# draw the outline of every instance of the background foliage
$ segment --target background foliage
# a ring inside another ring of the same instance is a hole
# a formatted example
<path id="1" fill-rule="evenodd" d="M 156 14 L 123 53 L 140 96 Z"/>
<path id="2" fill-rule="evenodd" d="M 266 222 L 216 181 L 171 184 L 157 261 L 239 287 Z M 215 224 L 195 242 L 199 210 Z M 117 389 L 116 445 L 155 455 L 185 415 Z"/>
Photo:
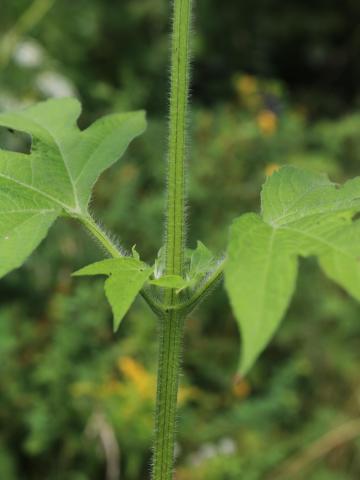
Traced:
<path id="1" fill-rule="evenodd" d="M 237 1 L 197 0 L 194 46 L 189 193 L 190 245 L 198 239 L 220 253 L 226 244 L 227 228 L 233 218 L 246 211 L 259 209 L 259 185 L 280 165 L 288 163 L 327 173 L 339 182 L 358 174 L 360 151 L 359 1 L 355 0 L 337 1 Z M 131 311 L 116 336 L 112 334 L 110 310 L 103 295 L 101 280 L 70 278 L 71 272 L 103 255 L 77 225 L 60 219 L 46 241 L 24 266 L 0 282 L 0 477 L 9 480 L 94 480 L 99 478 L 137 480 L 148 477 L 156 365 L 156 322 L 140 300 Z M 246 380 L 235 377 L 239 339 L 225 294 L 220 290 L 188 319 L 180 404 L 177 480 L 250 480 L 271 479 L 352 480 L 360 477 L 360 373 L 360 306 L 321 274 L 311 259 L 302 263 L 297 293 L 280 331 Z M 168 3 L 164 0 L 101 0 L 53 1 L 3 0 L 0 22 L 0 109 L 23 105 L 48 97 L 76 94 L 86 107 L 80 122 L 84 127 L 103 113 L 146 107 L 149 119 L 149 130 L 133 144 L 123 161 L 103 176 L 97 187 L 92 211 L 130 248 L 135 242 L 144 259 L 153 260 L 162 238 L 164 158 L 165 154 L 168 74 Z M 2 130 L 0 134 L 1 147 L 27 151 L 28 138 Z"/>

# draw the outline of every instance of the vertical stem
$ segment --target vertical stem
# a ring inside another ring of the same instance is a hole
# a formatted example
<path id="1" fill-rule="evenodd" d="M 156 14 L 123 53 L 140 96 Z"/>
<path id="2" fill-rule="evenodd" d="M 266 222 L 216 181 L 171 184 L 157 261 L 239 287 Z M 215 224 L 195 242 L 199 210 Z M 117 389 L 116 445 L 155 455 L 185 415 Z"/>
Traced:
<path id="1" fill-rule="evenodd" d="M 155 442 L 154 447 L 153 470 L 152 476 L 153 480 L 172 480 L 173 476 L 175 434 L 176 424 L 177 399 L 180 368 L 180 360 L 184 319 L 182 315 L 177 312 L 173 311 L 160 319 L 160 339 L 157 394 L 155 418 Z"/>
<path id="2" fill-rule="evenodd" d="M 6 67 L 13 51 L 17 44 L 20 38 L 38 24 L 52 7 L 56 0 L 34 0 L 31 4 L 20 17 L 10 31 L 6 32 L 2 37 L 0 45 L 0 69 Z"/>
<path id="3" fill-rule="evenodd" d="M 166 220 L 166 242 L 165 246 L 166 258 L 166 274 L 182 275 L 184 263 L 185 233 L 185 177 L 186 123 L 189 83 L 190 32 L 191 10 L 192 0 L 174 0 L 173 11 L 173 29 L 171 55 L 171 83 L 170 106 L 169 139 Z M 172 480 L 173 476 L 177 399 L 180 370 L 180 362 L 181 348 L 184 325 L 184 316 L 181 312 L 170 309 L 167 314 L 160 318 L 160 338 L 155 428 L 155 436 L 152 480 Z M 165 294 L 166 303 L 171 306 L 175 305 L 177 301 L 175 290 L 168 290 Z"/>
<path id="4" fill-rule="evenodd" d="M 190 30 L 191 10 L 191 0 L 174 0 L 174 10 L 172 44 L 171 65 L 170 121 L 169 126 L 168 174 L 167 197 L 167 213 L 166 236 L 166 274 L 182 274 L 185 239 L 185 175 L 186 123 L 189 85 Z"/>

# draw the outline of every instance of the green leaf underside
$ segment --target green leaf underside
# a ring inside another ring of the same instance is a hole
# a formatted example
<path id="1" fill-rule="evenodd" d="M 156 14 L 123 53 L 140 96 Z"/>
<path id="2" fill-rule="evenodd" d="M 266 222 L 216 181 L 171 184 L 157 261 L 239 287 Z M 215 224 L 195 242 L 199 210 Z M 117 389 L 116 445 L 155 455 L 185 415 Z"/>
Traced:
<path id="1" fill-rule="evenodd" d="M 75 276 L 105 275 L 109 277 L 105 280 L 105 292 L 108 300 L 112 308 L 114 316 L 114 331 L 116 331 L 125 315 L 138 294 L 152 273 L 153 269 L 134 257 L 121 257 L 123 258 L 108 259 L 89 265 L 74 273 Z"/>
<path id="2" fill-rule="evenodd" d="M 189 287 L 194 287 L 196 283 L 209 273 L 217 264 L 216 260 L 211 251 L 200 241 L 198 241 L 197 246 L 194 250 L 188 249 L 186 251 L 187 266 L 185 270 L 185 278 L 179 275 L 162 275 L 165 266 L 164 249 L 162 248 L 159 250 L 157 258 L 154 265 L 155 279 L 149 281 L 149 284 L 164 288 L 175 289 L 179 293 L 183 290 Z"/>
<path id="3" fill-rule="evenodd" d="M 211 251 L 200 241 L 198 241 L 196 249 L 192 251 L 190 258 L 189 278 L 195 280 L 199 278 L 210 271 L 216 264 L 216 260 Z"/>
<path id="4" fill-rule="evenodd" d="M 297 270 L 297 257 L 315 255 L 326 274 L 360 301 L 360 222 L 352 219 L 353 215 L 360 210 L 360 178 L 354 178 L 339 188 L 328 180 L 326 176 L 300 170 L 293 167 L 284 167 L 267 179 L 262 192 L 262 215 L 246 214 L 236 220 L 231 228 L 227 262 L 225 270 L 225 283 L 242 335 L 242 354 L 240 368 L 242 375 L 247 372 L 273 335 L 287 309 L 295 286 Z"/>
<path id="5" fill-rule="evenodd" d="M 81 111 L 80 103 L 76 99 L 67 98 L 49 100 L 20 111 L 0 114 L 0 126 L 24 132 L 32 137 L 32 146 L 30 155 L 0 150 L 0 276 L 19 266 L 36 247 L 47 233 L 48 229 L 62 211 L 74 216 L 88 216 L 87 210 L 92 188 L 100 174 L 114 163 L 124 152 L 131 140 L 145 129 L 145 117 L 143 112 L 108 115 L 98 120 L 85 130 L 80 131 L 76 123 Z"/>

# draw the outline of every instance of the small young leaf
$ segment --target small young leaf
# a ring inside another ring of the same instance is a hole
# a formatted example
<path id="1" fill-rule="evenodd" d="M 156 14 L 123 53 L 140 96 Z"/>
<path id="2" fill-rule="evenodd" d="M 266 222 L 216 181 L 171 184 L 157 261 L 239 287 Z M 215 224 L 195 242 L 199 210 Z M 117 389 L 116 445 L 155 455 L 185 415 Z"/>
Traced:
<path id="1" fill-rule="evenodd" d="M 200 241 L 198 241 L 196 249 L 192 251 L 190 259 L 189 277 L 195 279 L 202 275 L 206 273 L 211 269 L 215 262 L 215 259 L 211 251 Z"/>
<path id="2" fill-rule="evenodd" d="M 38 245 L 57 216 L 63 211 L 76 217 L 88 215 L 87 209 L 92 187 L 99 175 L 122 155 L 130 141 L 145 129 L 145 117 L 143 112 L 138 112 L 110 115 L 100 119 L 83 132 L 75 125 L 81 109 L 77 99 L 66 98 L 49 100 L 20 111 L 0 113 L 0 126 L 22 131 L 32 136 L 32 147 L 30 155 L 0 150 L 0 276 L 19 266 Z"/>
<path id="3" fill-rule="evenodd" d="M 157 257 L 155 260 L 154 269 L 154 273 L 155 279 L 156 279 L 160 278 L 163 274 L 165 270 L 165 265 L 166 261 L 165 254 L 165 248 L 161 247 L 158 252 Z"/>
<path id="4" fill-rule="evenodd" d="M 216 262 L 212 254 L 202 242 L 198 241 L 196 250 L 186 250 L 188 272 L 185 279 L 179 275 L 163 275 L 165 267 L 165 252 L 164 248 L 160 248 L 154 267 L 154 273 L 155 279 L 148 282 L 151 284 L 164 288 L 175 289 L 179 293 L 183 290 L 196 284 L 197 281 L 207 273 Z"/>
<path id="5" fill-rule="evenodd" d="M 136 245 L 133 245 L 132 250 L 132 254 L 133 258 L 137 259 L 135 260 L 140 260 L 140 256 L 136 249 Z"/>
<path id="6" fill-rule="evenodd" d="M 263 188 L 262 195 L 262 217 L 247 214 L 235 221 L 231 230 L 227 266 L 225 270 L 225 282 L 242 334 L 243 342 L 241 368 L 242 374 L 247 371 L 269 341 L 285 312 L 294 288 L 296 273 L 296 256 L 316 255 L 324 272 L 360 301 L 360 230 L 359 221 L 352 221 L 353 215 L 360 210 L 360 178 L 356 178 L 346 183 L 340 188 L 328 180 L 326 176 L 303 171 L 292 167 L 284 167 L 269 177 Z"/>
<path id="7" fill-rule="evenodd" d="M 75 276 L 98 275 L 106 275 L 109 277 L 105 282 L 105 292 L 113 311 L 114 317 L 114 331 L 116 331 L 125 315 L 138 294 L 151 274 L 153 269 L 137 259 L 130 257 L 123 257 L 114 259 L 107 259 L 87 266 L 72 274 Z"/>
<path id="8" fill-rule="evenodd" d="M 157 279 L 151 280 L 149 282 L 150 284 L 165 288 L 167 288 L 181 290 L 187 287 L 189 283 L 187 280 L 178 275 L 166 275 Z"/>

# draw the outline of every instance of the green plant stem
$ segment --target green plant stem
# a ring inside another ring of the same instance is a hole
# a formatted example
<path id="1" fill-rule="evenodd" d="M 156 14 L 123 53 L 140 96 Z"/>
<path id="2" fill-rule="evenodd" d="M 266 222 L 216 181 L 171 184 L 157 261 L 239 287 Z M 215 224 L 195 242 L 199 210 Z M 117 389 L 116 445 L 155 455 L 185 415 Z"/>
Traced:
<path id="1" fill-rule="evenodd" d="M 175 434 L 176 426 L 177 401 L 180 367 L 180 361 L 184 321 L 184 315 L 180 312 L 174 310 L 160 318 L 160 338 L 158 368 L 158 375 L 157 394 L 155 418 L 155 437 L 153 467 L 153 480 L 172 480 L 173 476 Z"/>
<path id="2" fill-rule="evenodd" d="M 185 234 L 185 177 L 186 123 L 189 82 L 191 0 L 174 0 L 174 9 L 171 66 L 171 83 L 168 162 L 165 251 L 166 255 L 165 273 L 171 275 L 182 275 L 184 266 Z M 175 290 L 165 290 L 163 302 L 169 307 L 162 311 L 156 311 L 157 306 L 151 305 L 152 299 L 143 289 L 142 294 L 159 317 L 160 336 L 155 424 L 155 434 L 152 480 L 172 480 L 173 474 L 178 387 L 179 383 L 181 349 L 186 311 L 180 307 Z M 91 218 L 79 218 L 85 226 L 112 256 L 118 257 L 122 254 L 117 247 Z M 204 293 L 200 292 L 199 298 Z"/>
<path id="3" fill-rule="evenodd" d="M 169 275 L 182 275 L 184 266 L 185 234 L 185 165 L 186 143 L 186 124 L 189 83 L 191 0 L 174 0 L 173 13 L 173 29 L 171 55 L 171 82 L 168 161 L 165 256 L 166 258 L 165 273 Z M 160 337 L 155 428 L 154 454 L 152 476 L 152 480 L 171 480 L 173 475 L 175 434 L 178 386 L 179 382 L 181 346 L 184 327 L 184 311 L 172 309 L 178 303 L 177 296 L 174 290 L 167 290 L 164 296 L 165 303 L 170 307 L 167 313 L 160 317 Z"/>
<path id="4" fill-rule="evenodd" d="M 34 28 L 43 18 L 52 7 L 56 0 L 34 0 L 20 17 L 12 28 L 3 37 L 0 46 L 0 68 L 4 68 L 8 63 L 12 53 L 16 47 L 19 40 L 22 36 Z"/>
<path id="5" fill-rule="evenodd" d="M 189 82 L 190 34 L 191 8 L 192 0 L 174 0 L 174 9 L 171 64 L 170 120 L 169 125 L 168 177 L 167 182 L 167 206 L 166 243 L 165 247 L 166 257 L 166 274 L 172 274 L 181 275 L 184 263 L 185 229 L 185 165 L 186 143 L 186 128 Z"/>
<path id="6" fill-rule="evenodd" d="M 92 217 L 88 216 L 79 216 L 78 219 L 87 229 L 93 236 L 105 249 L 112 257 L 117 258 L 124 256 L 120 249 L 99 226 Z"/>
<path id="7" fill-rule="evenodd" d="M 85 227 L 92 235 L 95 239 L 106 251 L 111 257 L 116 258 L 121 258 L 124 254 L 121 250 L 110 238 L 101 228 L 92 217 L 88 216 L 78 216 L 77 218 Z M 150 295 L 146 289 L 142 289 L 140 293 L 144 299 L 148 304 L 154 312 L 155 314 L 160 315 L 162 312 L 162 306 Z"/>

